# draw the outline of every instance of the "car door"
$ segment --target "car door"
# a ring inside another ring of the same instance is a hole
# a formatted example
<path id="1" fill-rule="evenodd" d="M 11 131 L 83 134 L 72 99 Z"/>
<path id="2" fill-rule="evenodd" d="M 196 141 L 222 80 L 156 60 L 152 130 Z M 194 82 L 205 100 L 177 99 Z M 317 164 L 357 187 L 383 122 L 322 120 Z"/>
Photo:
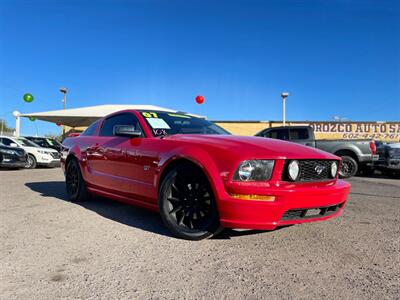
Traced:
<path id="1" fill-rule="evenodd" d="M 102 189 L 111 190 L 116 193 L 125 194 L 132 194 L 137 190 L 140 184 L 134 180 L 134 176 L 130 175 L 142 171 L 138 163 L 136 147 L 130 147 L 127 151 L 132 139 L 139 139 L 133 143 L 139 148 L 141 138 L 134 138 L 122 136 L 117 136 L 113 133 L 116 125 L 132 125 L 139 129 L 140 127 L 137 117 L 130 113 L 123 113 L 121 114 L 113 115 L 104 120 L 99 132 L 99 136 L 94 139 L 94 145 L 89 147 L 88 163 L 91 169 L 92 182 Z"/>

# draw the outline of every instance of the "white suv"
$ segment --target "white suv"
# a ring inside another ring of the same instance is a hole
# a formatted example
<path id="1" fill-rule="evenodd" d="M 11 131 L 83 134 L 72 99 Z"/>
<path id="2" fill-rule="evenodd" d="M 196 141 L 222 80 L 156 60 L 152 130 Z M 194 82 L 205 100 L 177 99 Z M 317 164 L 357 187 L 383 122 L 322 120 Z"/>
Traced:
<path id="1" fill-rule="evenodd" d="M 38 165 L 42 166 L 55 167 L 60 165 L 60 154 L 56 150 L 48 148 L 43 148 L 36 144 L 22 137 L 16 137 L 0 136 L 0 143 L 1 143 L 7 146 L 23 148 L 28 154 L 28 159 L 25 168 L 33 169 Z"/>

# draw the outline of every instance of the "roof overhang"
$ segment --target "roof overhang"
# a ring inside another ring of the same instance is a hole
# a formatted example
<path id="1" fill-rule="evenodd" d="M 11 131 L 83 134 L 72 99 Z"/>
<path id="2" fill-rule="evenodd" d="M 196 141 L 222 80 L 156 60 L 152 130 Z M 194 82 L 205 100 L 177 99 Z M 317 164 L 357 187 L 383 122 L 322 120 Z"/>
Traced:
<path id="1" fill-rule="evenodd" d="M 33 113 L 20 114 L 20 116 L 28 118 L 33 117 L 39 120 L 46 121 L 54 123 L 59 123 L 71 127 L 75 127 L 88 126 L 92 123 L 98 119 L 115 112 L 123 110 L 147 110 L 154 111 L 152 110 L 171 112 L 178 112 L 175 110 L 169 109 L 152 105 L 100 105 L 98 106 L 93 106 L 70 109 Z"/>

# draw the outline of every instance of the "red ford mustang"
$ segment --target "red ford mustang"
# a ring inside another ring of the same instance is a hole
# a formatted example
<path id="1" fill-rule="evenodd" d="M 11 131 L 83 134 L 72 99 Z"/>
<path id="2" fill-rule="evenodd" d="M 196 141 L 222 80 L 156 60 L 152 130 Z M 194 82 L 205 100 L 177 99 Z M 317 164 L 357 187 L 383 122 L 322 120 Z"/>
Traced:
<path id="1" fill-rule="evenodd" d="M 167 228 L 175 235 L 183 239 L 198 240 L 217 234 L 223 227 L 272 230 L 279 226 L 329 219 L 342 213 L 351 186 L 336 177 L 341 158 L 312 148 L 278 140 L 255 137 L 232 136 L 223 129 L 204 119 L 177 112 L 157 111 L 125 110 L 110 115 L 95 122 L 78 137 L 67 138 L 63 144 L 64 148 L 62 164 L 66 177 L 66 189 L 70 201 L 81 201 L 95 194 L 158 211 Z"/>

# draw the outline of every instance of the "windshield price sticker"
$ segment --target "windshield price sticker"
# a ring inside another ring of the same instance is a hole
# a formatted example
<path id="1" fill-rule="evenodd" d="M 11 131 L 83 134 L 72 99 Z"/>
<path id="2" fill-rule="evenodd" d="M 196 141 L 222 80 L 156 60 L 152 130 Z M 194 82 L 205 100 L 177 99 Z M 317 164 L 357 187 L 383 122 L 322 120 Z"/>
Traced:
<path id="1" fill-rule="evenodd" d="M 163 119 L 159 118 L 147 118 L 147 120 L 150 125 L 153 129 L 171 129 L 170 127 Z"/>

